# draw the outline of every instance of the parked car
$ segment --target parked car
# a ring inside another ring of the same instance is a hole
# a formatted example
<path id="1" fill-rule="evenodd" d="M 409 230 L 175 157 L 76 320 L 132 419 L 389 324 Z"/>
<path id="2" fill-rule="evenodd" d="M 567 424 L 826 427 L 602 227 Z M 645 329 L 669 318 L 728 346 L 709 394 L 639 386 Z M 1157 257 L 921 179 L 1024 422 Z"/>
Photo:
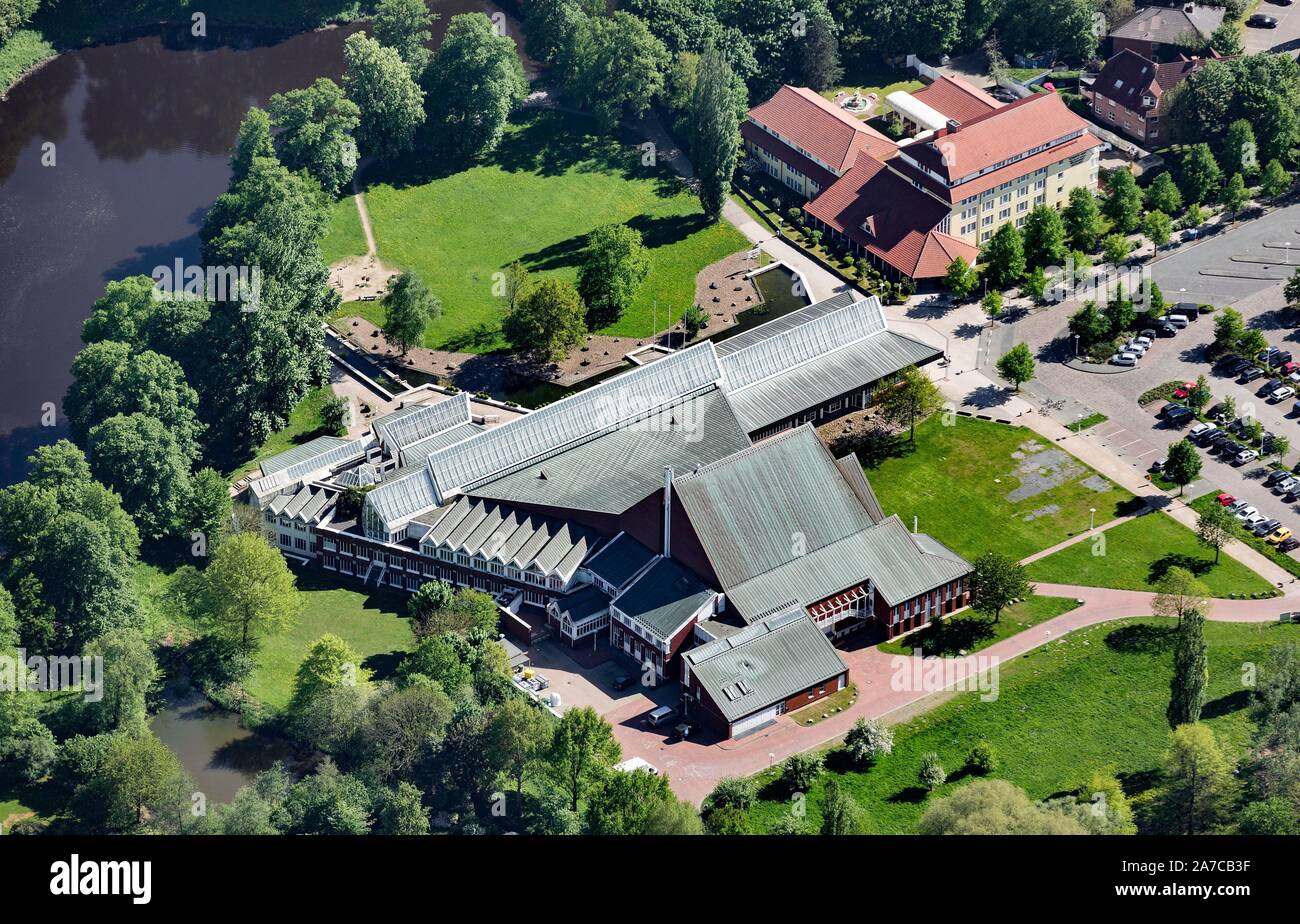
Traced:
<path id="1" fill-rule="evenodd" d="M 1283 386 L 1282 379 L 1273 378 L 1267 381 L 1257 389 L 1257 395 L 1268 395 L 1273 391 Z"/>
<path id="2" fill-rule="evenodd" d="M 1244 518 L 1242 524 L 1243 528 L 1247 531 L 1253 533 L 1266 519 L 1264 515 L 1257 512 Z"/>
<path id="3" fill-rule="evenodd" d="M 1240 520 L 1244 522 L 1249 519 L 1258 515 L 1258 509 L 1249 504 L 1247 504 L 1234 511 L 1234 515 Z"/>
<path id="4" fill-rule="evenodd" d="M 673 731 L 673 739 L 677 741 L 682 741 L 694 734 L 698 727 L 695 723 L 688 721 L 684 721 L 675 725 Z"/>
<path id="5" fill-rule="evenodd" d="M 1280 519 L 1272 518 L 1262 520 L 1253 527 L 1252 532 L 1258 537 L 1262 537 L 1271 533 L 1281 525 Z"/>
<path id="6" fill-rule="evenodd" d="M 1110 358 L 1109 362 L 1114 365 L 1132 367 L 1137 365 L 1137 358 L 1133 353 L 1116 353 Z"/>
<path id="7" fill-rule="evenodd" d="M 1170 405 L 1161 413 L 1168 425 L 1175 427 L 1180 427 L 1184 425 L 1189 421 L 1195 419 L 1194 413 L 1191 409 L 1178 405 Z"/>
<path id="8" fill-rule="evenodd" d="M 1279 525 L 1265 537 L 1265 541 L 1270 544 L 1278 545 L 1292 538 L 1292 529 Z"/>
<path id="9" fill-rule="evenodd" d="M 647 716 L 647 723 L 653 727 L 658 727 L 666 724 L 678 716 L 678 710 L 672 706 L 660 706 L 650 711 Z"/>
<path id="10" fill-rule="evenodd" d="M 1295 389 L 1289 386 L 1280 386 L 1269 393 L 1269 400 L 1275 403 L 1285 400 L 1292 397 L 1296 394 Z"/>
<path id="11" fill-rule="evenodd" d="M 634 680 L 630 675 L 620 675 L 613 680 L 612 687 L 614 691 L 621 691 L 633 686 Z"/>
<path id="12" fill-rule="evenodd" d="M 1255 366 L 1252 366 L 1244 371 L 1241 375 L 1240 379 L 1243 384 L 1248 383 L 1256 379 L 1265 375 L 1265 371 Z"/>
<path id="13" fill-rule="evenodd" d="M 1271 487 L 1278 484 L 1290 476 L 1291 474 L 1281 469 L 1275 469 L 1264 479 L 1264 484 Z"/>
<path id="14" fill-rule="evenodd" d="M 1269 346 L 1255 354 L 1255 360 L 1262 366 L 1270 367 L 1277 364 L 1275 358 L 1279 351 L 1276 347 Z"/>
<path id="15" fill-rule="evenodd" d="M 1300 548 L 1300 541 L 1296 537 L 1292 535 L 1277 544 L 1278 551 L 1288 553 L 1297 548 Z"/>
<path id="16" fill-rule="evenodd" d="M 1159 322 L 1154 329 L 1158 336 L 1171 337 L 1177 335 L 1178 329 L 1174 324 L 1166 322 Z"/>
<path id="17" fill-rule="evenodd" d="M 1246 21 L 1247 27 L 1272 29 L 1277 27 L 1279 21 L 1275 18 L 1264 14 L 1252 14 Z"/>
<path id="18" fill-rule="evenodd" d="M 1133 342 L 1137 343 L 1147 348 L 1151 346 L 1154 340 L 1155 332 L 1149 330 L 1145 330 L 1140 334 L 1133 338 Z"/>
<path id="19" fill-rule="evenodd" d="M 1274 492 L 1281 494 L 1287 494 L 1300 487 L 1300 480 L 1293 476 L 1287 475 L 1274 485 Z"/>
<path id="20" fill-rule="evenodd" d="M 1121 352 L 1132 353 L 1140 357 L 1144 355 L 1148 347 L 1134 340 L 1129 342 L 1120 348 Z"/>
<path id="21" fill-rule="evenodd" d="M 1300 371 L 1300 365 L 1293 361 L 1289 360 L 1281 363 L 1280 371 L 1284 374 L 1289 375 L 1298 371 Z"/>
<path id="22" fill-rule="evenodd" d="M 1252 449 L 1246 449 L 1237 453 L 1233 458 L 1234 465 L 1242 465 L 1260 458 L 1258 452 Z"/>
<path id="23" fill-rule="evenodd" d="M 1210 423 L 1199 423 L 1192 427 L 1188 434 L 1188 438 L 1195 440 L 1201 440 L 1208 437 L 1216 431 L 1216 427 Z"/>
<path id="24" fill-rule="evenodd" d="M 1223 506 L 1229 506 L 1237 502 L 1237 498 L 1233 495 L 1225 492 L 1217 495 L 1216 500 Z"/>
<path id="25" fill-rule="evenodd" d="M 1173 397 L 1177 399 L 1186 399 L 1195 388 L 1196 387 L 1194 382 L 1185 382 L 1173 392 Z"/>
<path id="26" fill-rule="evenodd" d="M 1200 236 L 1199 229 L 1192 227 L 1194 228 L 1189 228 L 1183 231 L 1182 238 L 1185 241 L 1190 241 L 1195 240 Z"/>
<path id="27" fill-rule="evenodd" d="M 1149 467 L 1149 471 L 1155 473 L 1161 473 L 1167 460 L 1158 460 L 1151 463 Z"/>
<path id="28" fill-rule="evenodd" d="M 1227 366 L 1227 372 L 1231 375 L 1237 375 L 1249 368 L 1254 364 L 1249 360 L 1239 358 L 1229 362 Z"/>
<path id="29" fill-rule="evenodd" d="M 1157 319 L 1161 322 L 1172 325 L 1178 329 L 1182 329 L 1188 326 L 1189 323 L 1186 317 L 1179 314 L 1166 314 Z"/>
<path id="30" fill-rule="evenodd" d="M 1293 354 L 1289 351 L 1281 350 L 1277 351 L 1273 361 L 1274 365 L 1284 367 L 1283 371 L 1295 371 L 1295 364 L 1293 361 Z M 1285 369 L 1288 366 L 1293 367 L 1289 370 Z"/>
<path id="31" fill-rule="evenodd" d="M 1229 511 L 1235 514 L 1241 510 L 1249 506 L 1249 501 L 1242 499 L 1235 499 L 1235 498 L 1227 504 Z"/>

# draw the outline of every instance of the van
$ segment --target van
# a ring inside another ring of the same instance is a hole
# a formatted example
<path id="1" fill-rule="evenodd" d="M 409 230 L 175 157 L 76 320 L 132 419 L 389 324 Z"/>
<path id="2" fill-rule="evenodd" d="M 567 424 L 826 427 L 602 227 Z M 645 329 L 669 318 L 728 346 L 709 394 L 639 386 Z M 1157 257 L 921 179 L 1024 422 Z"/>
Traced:
<path id="1" fill-rule="evenodd" d="M 660 706 L 651 711 L 647 717 L 647 723 L 652 727 L 658 727 L 667 723 L 677 717 L 678 713 L 677 708 L 670 706 Z"/>

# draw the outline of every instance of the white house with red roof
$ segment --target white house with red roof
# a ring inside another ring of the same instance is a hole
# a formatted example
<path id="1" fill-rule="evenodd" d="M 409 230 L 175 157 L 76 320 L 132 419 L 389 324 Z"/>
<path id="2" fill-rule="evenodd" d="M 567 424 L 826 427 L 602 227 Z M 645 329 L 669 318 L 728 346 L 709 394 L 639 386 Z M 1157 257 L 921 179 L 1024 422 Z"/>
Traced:
<path id="1" fill-rule="evenodd" d="M 1070 111 L 1055 93 L 1038 93 L 1006 105 L 952 78 L 944 78 L 898 102 L 933 124 L 940 115 L 945 123 L 937 129 L 913 120 L 921 133 L 897 144 L 807 88 L 782 87 L 773 98 L 752 109 L 741 130 L 746 146 L 767 172 L 807 198 L 804 210 L 822 230 L 891 275 L 916 280 L 938 278 L 958 255 L 973 264 L 980 246 L 1003 224 L 1021 225 L 1035 205 L 1063 208 L 1073 187 L 1097 188 L 1099 139 L 1088 130 L 1088 123 Z"/>

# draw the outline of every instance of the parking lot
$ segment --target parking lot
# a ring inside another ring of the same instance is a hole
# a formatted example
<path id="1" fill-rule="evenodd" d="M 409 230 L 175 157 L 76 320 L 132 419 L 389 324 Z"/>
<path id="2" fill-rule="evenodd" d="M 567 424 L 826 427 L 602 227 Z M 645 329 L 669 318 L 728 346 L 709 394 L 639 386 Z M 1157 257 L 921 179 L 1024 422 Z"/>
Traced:
<path id="1" fill-rule="evenodd" d="M 1244 383 L 1208 362 L 1208 348 L 1213 340 L 1213 315 L 1203 317 L 1173 337 L 1158 339 L 1136 367 L 1118 374 L 1100 375 L 1070 368 L 1059 362 L 1040 362 L 1036 373 L 1041 385 L 1054 394 L 1074 396 L 1110 419 L 1072 439 L 1093 441 L 1139 471 L 1146 472 L 1153 461 L 1162 460 L 1170 444 L 1184 438 L 1190 427 L 1172 427 L 1157 416 L 1165 402 L 1159 401 L 1143 409 L 1136 400 L 1145 391 L 1168 381 L 1192 381 L 1204 373 L 1211 387 L 1214 405 L 1230 394 L 1236 402 L 1238 415 L 1252 411 L 1266 430 L 1288 437 L 1294 447 L 1300 448 L 1300 419 L 1294 411 L 1295 398 L 1274 404 L 1255 393 L 1267 378 Z M 1270 470 L 1262 459 L 1239 466 L 1219 454 L 1201 451 L 1202 474 L 1185 492 L 1188 500 L 1215 488 L 1249 500 L 1263 514 L 1300 531 L 1300 504 L 1285 501 L 1261 483 Z M 1300 354 L 1300 339 L 1293 328 L 1284 324 L 1279 312 L 1282 301 L 1280 282 L 1274 282 L 1235 304 L 1249 325 L 1260 329 L 1272 345 Z M 1032 344 L 1044 344 L 1039 355 L 1059 355 L 1070 309 L 1038 312 L 1017 323 L 1016 337 Z M 1293 449 L 1286 461 L 1294 464 L 1298 453 Z"/>
<path id="2" fill-rule="evenodd" d="M 1268 51 L 1291 52 L 1293 55 L 1300 46 L 1300 4 L 1286 6 L 1270 0 L 1264 0 L 1254 12 L 1266 15 L 1278 20 L 1278 26 L 1273 29 L 1249 27 L 1245 28 L 1243 37 L 1246 53 L 1251 54 Z"/>

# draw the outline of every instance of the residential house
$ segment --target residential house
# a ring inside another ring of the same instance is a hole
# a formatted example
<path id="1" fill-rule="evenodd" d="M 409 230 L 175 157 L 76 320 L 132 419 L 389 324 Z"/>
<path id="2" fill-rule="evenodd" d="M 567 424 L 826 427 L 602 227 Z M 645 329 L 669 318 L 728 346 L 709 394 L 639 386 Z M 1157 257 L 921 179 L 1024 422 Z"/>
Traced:
<path id="1" fill-rule="evenodd" d="M 1223 21 L 1225 11 L 1220 7 L 1188 2 L 1173 7 L 1145 6 L 1138 9 L 1128 18 L 1112 28 L 1109 34 L 1112 56 L 1124 50 L 1132 51 L 1147 59 L 1162 62 L 1175 60 L 1184 53 L 1201 51 L 1211 35 Z"/>
<path id="2" fill-rule="evenodd" d="M 1090 93 L 1093 111 L 1098 121 L 1143 144 L 1159 145 L 1167 141 L 1169 133 L 1166 123 L 1171 90 L 1209 61 L 1222 58 L 1215 51 L 1205 58 L 1180 56 L 1175 60 L 1161 64 L 1130 49 L 1125 49 L 1112 56 L 1093 81 Z"/>

